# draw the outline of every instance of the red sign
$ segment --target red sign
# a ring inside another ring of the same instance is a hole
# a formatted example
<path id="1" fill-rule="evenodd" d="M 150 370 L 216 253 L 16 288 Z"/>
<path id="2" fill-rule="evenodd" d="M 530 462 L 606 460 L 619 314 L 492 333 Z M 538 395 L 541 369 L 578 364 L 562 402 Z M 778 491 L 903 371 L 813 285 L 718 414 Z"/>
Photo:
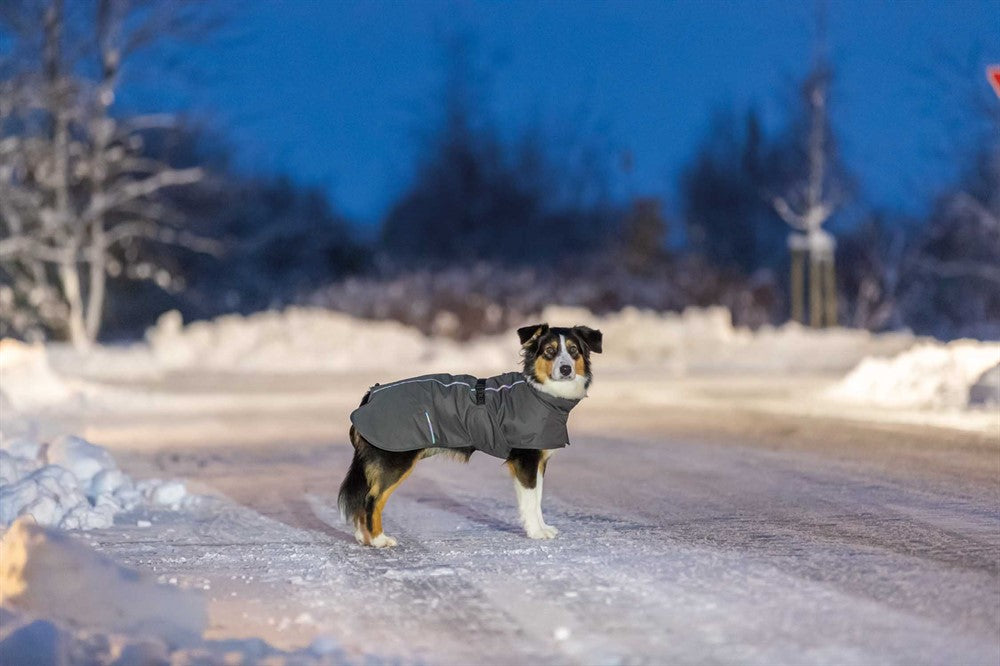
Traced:
<path id="1" fill-rule="evenodd" d="M 997 95 L 1000 96 L 1000 65 L 992 65 L 987 67 L 987 77 L 990 83 L 993 87 Z"/>

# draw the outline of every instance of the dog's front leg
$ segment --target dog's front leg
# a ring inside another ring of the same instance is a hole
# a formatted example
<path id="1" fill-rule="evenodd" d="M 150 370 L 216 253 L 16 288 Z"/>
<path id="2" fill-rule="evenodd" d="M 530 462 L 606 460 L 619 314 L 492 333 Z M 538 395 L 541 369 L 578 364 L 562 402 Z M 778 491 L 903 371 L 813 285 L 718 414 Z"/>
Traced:
<path id="1" fill-rule="evenodd" d="M 549 539 L 555 537 L 555 532 L 545 526 L 541 516 L 540 506 L 541 500 L 542 456 L 540 451 L 527 449 L 513 449 L 507 462 L 513 476 L 520 517 L 528 537 L 535 539 Z"/>
<path id="2" fill-rule="evenodd" d="M 548 449 L 541 452 L 541 458 L 538 465 L 538 469 L 536 487 L 536 511 L 541 529 L 546 534 L 546 538 L 554 538 L 558 533 L 558 529 L 547 524 L 544 519 L 542 513 L 541 506 L 543 491 L 543 483 L 548 461 L 552 454 Z"/>
<path id="3" fill-rule="evenodd" d="M 554 536 L 547 533 L 542 525 L 538 508 L 538 488 L 526 488 L 519 479 L 515 479 L 515 490 L 517 498 L 520 517 L 528 537 L 534 539 L 546 539 Z"/>

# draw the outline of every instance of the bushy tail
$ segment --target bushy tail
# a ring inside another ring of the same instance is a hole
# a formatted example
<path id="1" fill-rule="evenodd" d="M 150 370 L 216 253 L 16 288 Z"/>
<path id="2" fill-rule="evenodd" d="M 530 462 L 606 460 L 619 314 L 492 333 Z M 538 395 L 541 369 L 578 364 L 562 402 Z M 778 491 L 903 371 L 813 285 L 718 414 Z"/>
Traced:
<path id="1" fill-rule="evenodd" d="M 354 455 L 349 469 L 340 487 L 338 498 L 338 504 L 341 515 L 345 521 L 352 522 L 359 520 L 364 515 L 365 505 L 369 491 L 368 479 L 365 473 L 365 466 L 361 451 L 358 447 L 358 443 L 353 427 L 351 433 L 351 440 L 355 447 Z"/>

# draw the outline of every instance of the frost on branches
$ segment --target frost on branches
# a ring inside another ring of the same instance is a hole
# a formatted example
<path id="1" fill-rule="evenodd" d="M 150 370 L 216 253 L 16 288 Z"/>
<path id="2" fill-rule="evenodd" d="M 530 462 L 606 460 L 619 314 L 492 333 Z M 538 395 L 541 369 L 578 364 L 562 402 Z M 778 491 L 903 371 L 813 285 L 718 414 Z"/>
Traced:
<path id="1" fill-rule="evenodd" d="M 39 338 L 46 329 L 63 333 L 78 347 L 86 347 L 96 339 L 101 323 L 108 275 L 152 280 L 166 286 L 172 278 L 166 271 L 143 260 L 138 248 L 142 241 L 181 245 L 206 252 L 212 245 L 178 228 L 177 215 L 156 195 L 164 189 L 194 183 L 204 177 L 201 168 L 178 168 L 144 155 L 144 136 L 172 125 L 169 116 L 120 117 L 112 113 L 124 60 L 170 25 L 163 15 L 176 3 L 164 3 L 152 11 L 137 12 L 129 1 L 101 0 L 93 4 L 91 16 L 65 12 L 63 0 L 50 0 L 40 9 L 33 3 L 13 3 L 0 14 L 0 29 L 11 38 L 18 66 L 8 66 L 0 83 L 0 333 Z"/>

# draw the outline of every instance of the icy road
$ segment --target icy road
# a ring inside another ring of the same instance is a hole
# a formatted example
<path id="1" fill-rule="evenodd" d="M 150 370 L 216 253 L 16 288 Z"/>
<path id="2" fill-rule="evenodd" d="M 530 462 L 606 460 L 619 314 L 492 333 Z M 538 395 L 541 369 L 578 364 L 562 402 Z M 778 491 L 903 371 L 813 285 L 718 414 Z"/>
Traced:
<path id="1" fill-rule="evenodd" d="M 354 393 L 324 405 L 306 403 L 269 412 L 230 410 L 197 418 L 95 422 L 87 428 L 90 438 L 112 444 L 124 467 L 136 476 L 174 476 L 188 479 L 192 490 L 210 495 L 194 513 L 156 513 L 151 527 L 121 527 L 89 533 L 98 547 L 122 562 L 206 592 L 214 638 L 259 636 L 281 647 L 302 647 L 318 636 L 331 636 L 360 660 L 366 655 L 432 664 L 515 663 L 596 664 L 728 663 L 751 664 L 998 664 L 1000 657 L 1000 447 L 995 436 L 924 427 L 879 425 L 715 407 L 646 406 L 592 397 L 571 420 L 572 446 L 556 454 L 548 469 L 543 507 L 547 521 L 562 531 L 554 541 L 529 541 L 518 526 L 512 483 L 499 461 L 479 454 L 466 466 L 439 457 L 425 461 L 387 504 L 386 531 L 401 542 L 394 550 L 360 548 L 336 513 L 335 494 L 350 456 L 342 423 Z"/>

